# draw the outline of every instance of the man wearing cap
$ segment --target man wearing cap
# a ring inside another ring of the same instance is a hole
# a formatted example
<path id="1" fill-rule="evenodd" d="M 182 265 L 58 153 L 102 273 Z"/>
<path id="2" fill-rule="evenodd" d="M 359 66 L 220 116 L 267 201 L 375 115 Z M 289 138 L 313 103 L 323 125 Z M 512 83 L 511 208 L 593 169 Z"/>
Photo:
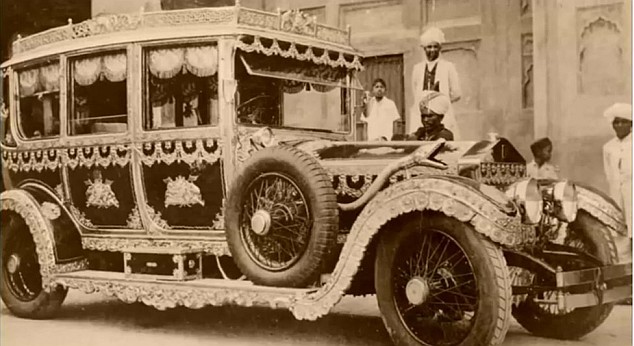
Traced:
<path id="1" fill-rule="evenodd" d="M 632 105 L 623 103 L 617 103 L 606 109 L 603 116 L 609 119 L 616 136 L 604 145 L 603 150 L 604 168 L 609 187 L 610 196 L 620 205 L 624 212 L 628 231 L 628 236 L 632 238 L 632 137 L 631 133 L 632 127 Z"/>
<path id="2" fill-rule="evenodd" d="M 450 105 L 449 98 L 444 94 L 434 91 L 427 91 L 422 92 L 422 99 L 419 104 L 422 127 L 419 127 L 416 132 L 408 136 L 407 140 L 433 141 L 442 138 L 451 141 L 455 138 L 450 130 L 446 129 L 442 123 L 444 116 L 449 109 Z"/>
<path id="3" fill-rule="evenodd" d="M 425 52 L 425 60 L 414 66 L 412 78 L 412 89 L 414 93 L 415 105 L 418 105 L 422 95 L 421 93 L 426 90 L 436 91 L 442 93 L 448 97 L 450 101 L 450 105 L 448 110 L 445 114 L 444 121 L 445 126 L 457 136 L 458 134 L 458 129 L 451 105 L 451 103 L 457 102 L 461 97 L 461 89 L 458 74 L 453 63 L 441 58 L 441 48 L 445 41 L 444 33 L 439 29 L 434 27 L 430 27 L 420 36 L 420 42 Z M 418 125 L 418 120 L 416 116 L 417 110 L 413 109 L 411 113 L 412 115 L 412 127 Z"/>

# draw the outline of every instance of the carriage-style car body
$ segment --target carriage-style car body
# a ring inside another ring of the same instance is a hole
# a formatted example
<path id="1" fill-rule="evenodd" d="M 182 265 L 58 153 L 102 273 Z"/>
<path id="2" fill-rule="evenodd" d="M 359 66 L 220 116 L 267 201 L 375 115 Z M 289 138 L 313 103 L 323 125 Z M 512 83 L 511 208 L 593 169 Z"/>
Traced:
<path id="1" fill-rule="evenodd" d="M 599 192 L 565 181 L 537 181 L 525 178 L 525 161 L 508 140 L 494 136 L 476 142 L 355 142 L 356 73 L 362 69 L 360 54 L 350 46 L 350 31 L 331 28 L 298 11 L 268 13 L 238 6 L 105 16 L 16 40 L 13 57 L 2 65 L 4 87 L 2 157 L 3 176 L 2 209 L 2 300 L 15 315 L 31 318 L 49 318 L 58 310 L 69 288 L 103 292 L 129 302 L 140 302 L 160 308 L 231 304 L 289 309 L 298 319 L 315 319 L 327 313 L 346 294 L 376 294 L 386 327 L 397 345 L 455 345 L 498 344 L 503 340 L 512 313 L 531 333 L 570 340 L 589 333 L 607 317 L 615 301 L 630 297 L 631 266 L 620 262 L 615 241 L 625 230 L 621 210 Z"/>

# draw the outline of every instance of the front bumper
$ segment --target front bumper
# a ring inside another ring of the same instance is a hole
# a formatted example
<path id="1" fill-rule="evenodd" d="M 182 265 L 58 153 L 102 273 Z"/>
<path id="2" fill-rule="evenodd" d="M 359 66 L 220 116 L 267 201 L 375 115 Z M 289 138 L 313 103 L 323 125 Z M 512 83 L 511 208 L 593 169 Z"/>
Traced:
<path id="1" fill-rule="evenodd" d="M 547 299 L 536 299 L 535 301 L 541 304 L 556 305 L 559 311 L 564 312 L 577 308 L 587 307 L 620 301 L 632 297 L 632 263 L 624 263 L 601 267 L 571 271 L 558 271 L 555 273 L 557 294 Z"/>

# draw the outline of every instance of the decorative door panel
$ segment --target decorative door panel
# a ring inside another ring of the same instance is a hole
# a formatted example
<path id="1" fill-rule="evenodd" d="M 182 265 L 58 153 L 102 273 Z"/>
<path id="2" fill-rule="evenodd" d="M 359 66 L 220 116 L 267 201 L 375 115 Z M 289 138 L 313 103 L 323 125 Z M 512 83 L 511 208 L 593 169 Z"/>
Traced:
<path id="1" fill-rule="evenodd" d="M 131 167 L 131 147 L 127 145 L 105 145 L 107 146 L 76 148 L 67 149 L 65 162 L 68 172 L 68 184 L 71 201 L 71 211 L 79 222 L 87 228 L 128 229 L 137 229 L 142 228 L 139 218 L 133 191 Z"/>
<path id="2" fill-rule="evenodd" d="M 143 183 L 146 202 L 146 209 L 151 220 L 163 230 L 177 229 L 186 230 L 220 230 L 224 229 L 222 210 L 224 196 L 221 158 L 221 146 L 219 141 L 215 139 L 198 140 L 147 142 L 139 145 L 139 153 L 141 157 Z"/>

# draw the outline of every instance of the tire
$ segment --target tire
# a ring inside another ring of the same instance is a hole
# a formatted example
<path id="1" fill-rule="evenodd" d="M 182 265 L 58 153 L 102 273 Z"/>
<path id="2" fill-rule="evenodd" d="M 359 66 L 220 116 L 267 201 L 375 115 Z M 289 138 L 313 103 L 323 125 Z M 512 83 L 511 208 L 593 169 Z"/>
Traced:
<path id="1" fill-rule="evenodd" d="M 540 306 L 529 297 L 513 308 L 513 315 L 519 324 L 532 334 L 542 337 L 566 340 L 576 340 L 591 332 L 604 322 L 611 312 L 614 304 L 607 304 L 575 309 L 570 312 L 561 314 L 552 312 Z M 570 233 L 565 242 L 577 241 L 583 242 L 583 248 L 606 265 L 612 263 L 612 254 L 610 248 L 609 239 L 606 239 L 600 229 L 605 226 L 587 212 L 580 210 L 575 221 L 569 225 Z M 563 266 L 563 270 L 583 269 L 581 268 L 572 268 Z"/>
<path id="2" fill-rule="evenodd" d="M 2 212 L 2 227 L 0 233 L 1 242 L 2 274 L 0 285 L 0 294 L 3 302 L 14 315 L 25 318 L 36 319 L 46 319 L 54 317 L 66 297 L 67 290 L 60 287 L 53 288 L 49 294 L 42 289 L 42 278 L 40 272 L 40 267 L 32 236 L 26 224 L 18 214 L 11 212 Z"/>
<path id="3" fill-rule="evenodd" d="M 264 148 L 257 152 L 245 163 L 243 168 L 232 184 L 229 192 L 226 215 L 228 244 L 233 258 L 236 264 L 248 279 L 259 285 L 286 287 L 306 287 L 316 282 L 327 264 L 333 262 L 333 257 L 337 255 L 335 249 L 338 230 L 338 207 L 334 190 L 330 178 L 315 158 L 295 148 L 286 146 Z"/>
<path id="4" fill-rule="evenodd" d="M 498 345 L 504 340 L 511 318 L 511 288 L 506 263 L 501 250 L 494 244 L 475 231 L 470 225 L 438 213 L 425 213 L 409 216 L 402 229 L 384 229 L 379 240 L 375 265 L 375 281 L 377 298 L 383 321 L 395 345 L 411 346 L 416 345 Z M 417 292 L 428 292 L 418 296 L 418 302 L 407 297 L 405 287 L 417 280 L 424 281 L 426 288 Z M 430 273 L 422 266 L 434 266 Z"/>

